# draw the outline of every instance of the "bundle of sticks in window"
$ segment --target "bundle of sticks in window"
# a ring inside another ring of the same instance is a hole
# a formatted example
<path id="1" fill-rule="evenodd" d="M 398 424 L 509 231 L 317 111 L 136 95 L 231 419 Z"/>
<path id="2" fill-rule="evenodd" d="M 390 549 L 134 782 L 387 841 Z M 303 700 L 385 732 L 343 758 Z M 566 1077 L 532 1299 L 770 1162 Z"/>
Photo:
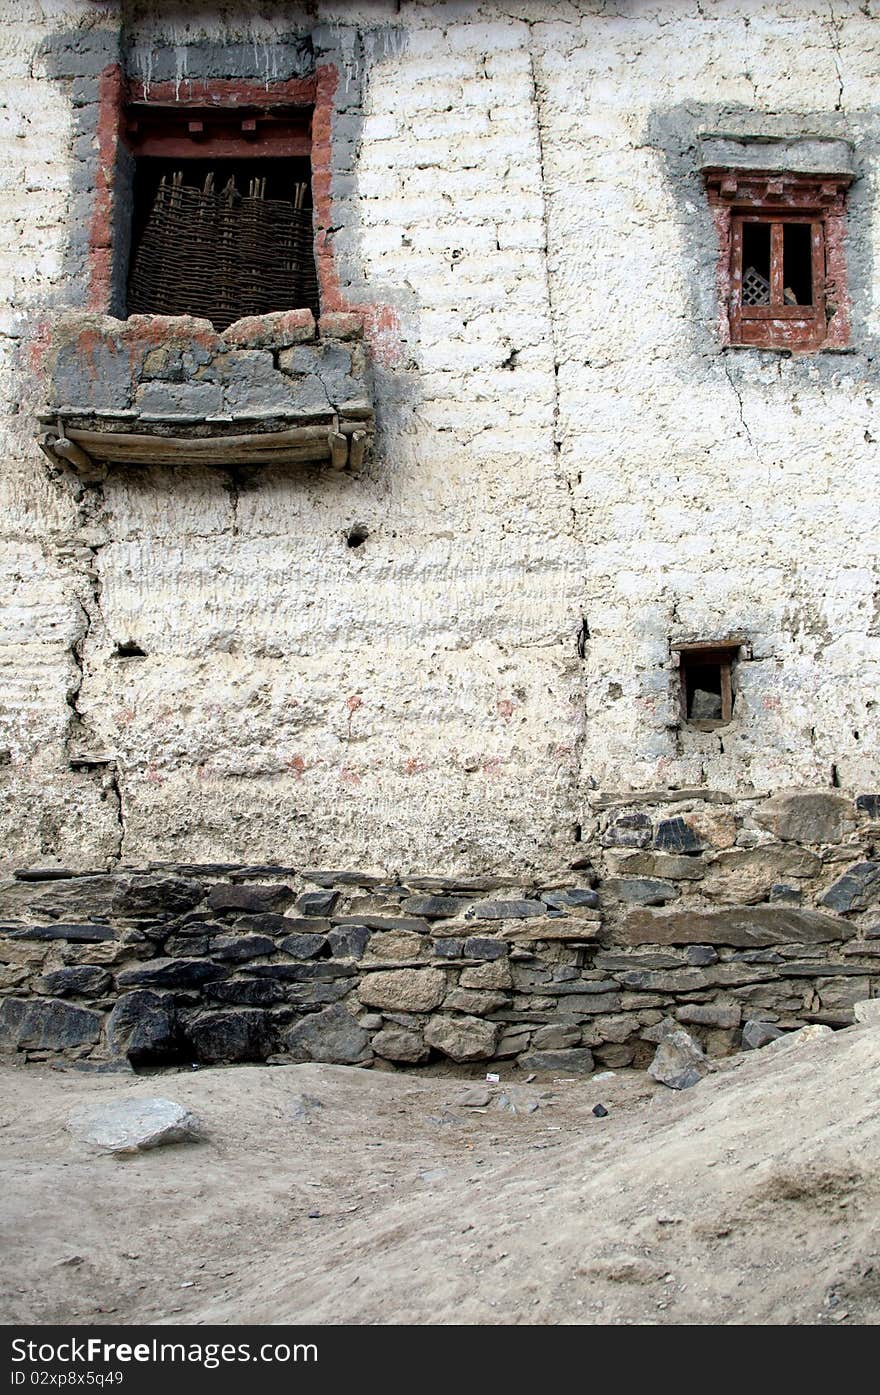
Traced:
<path id="1" fill-rule="evenodd" d="M 309 187 L 303 182 L 293 185 L 291 200 L 265 198 L 266 178 L 251 178 L 246 193 L 239 193 L 233 176 L 218 192 L 213 173 L 208 174 L 201 189 L 185 184 L 182 170 L 160 179 L 131 269 L 128 302 L 129 313 L 187 314 L 209 319 L 219 331 L 243 316 L 293 308 L 308 308 L 318 314 L 318 290 L 314 259 L 311 209 L 305 205 Z"/>

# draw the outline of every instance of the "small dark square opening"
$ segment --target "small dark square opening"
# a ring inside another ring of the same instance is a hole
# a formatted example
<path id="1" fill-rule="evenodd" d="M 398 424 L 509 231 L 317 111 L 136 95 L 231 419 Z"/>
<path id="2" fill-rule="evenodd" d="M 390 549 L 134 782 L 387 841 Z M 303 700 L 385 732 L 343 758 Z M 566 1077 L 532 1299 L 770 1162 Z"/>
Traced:
<path id="1" fill-rule="evenodd" d="M 673 652 L 678 652 L 682 717 L 687 723 L 701 729 L 710 729 L 732 721 L 734 701 L 733 672 L 734 662 L 741 646 L 739 642 L 720 644 L 716 643 L 673 645 Z"/>

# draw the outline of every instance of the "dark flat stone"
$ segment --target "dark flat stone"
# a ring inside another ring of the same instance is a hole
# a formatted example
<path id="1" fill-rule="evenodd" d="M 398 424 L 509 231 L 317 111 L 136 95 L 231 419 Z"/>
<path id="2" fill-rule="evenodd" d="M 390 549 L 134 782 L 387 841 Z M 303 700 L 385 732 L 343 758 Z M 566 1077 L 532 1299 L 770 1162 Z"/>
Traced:
<path id="1" fill-rule="evenodd" d="M 99 1013 L 54 999 L 42 999 L 28 1000 L 7 998 L 0 1001 L 0 1050 L 40 1050 L 53 1051 L 96 1043 L 100 1036 L 103 1018 Z"/>
<path id="2" fill-rule="evenodd" d="M 208 894 L 208 904 L 213 911 L 257 913 L 279 912 L 285 909 L 294 899 L 295 894 L 289 886 L 281 885 L 256 885 L 235 883 L 215 885 Z"/>
<path id="3" fill-rule="evenodd" d="M 32 926 L 21 929 L 9 930 L 5 932 L 10 938 L 29 940 L 63 940 L 73 943 L 98 943 L 116 939 L 116 932 L 111 926 L 96 924 L 74 925 L 61 924 L 55 924 L 46 926 Z"/>
<path id="4" fill-rule="evenodd" d="M 659 821 L 654 836 L 654 846 L 661 850 L 678 853 L 700 852 L 703 848 L 703 842 L 693 829 L 680 816 Z"/>
<path id="5" fill-rule="evenodd" d="M 207 982 L 224 976 L 227 971 L 207 960 L 195 959 L 165 959 L 150 961 L 139 967 L 125 970 L 117 974 L 117 985 L 127 987 L 160 988 L 196 988 Z"/>
<path id="6" fill-rule="evenodd" d="M 427 920 L 403 916 L 388 916 L 365 914 L 360 916 L 354 915 L 331 917 L 331 922 L 334 927 L 358 926 L 378 931 L 409 931 L 421 934 L 427 934 L 431 931 Z"/>

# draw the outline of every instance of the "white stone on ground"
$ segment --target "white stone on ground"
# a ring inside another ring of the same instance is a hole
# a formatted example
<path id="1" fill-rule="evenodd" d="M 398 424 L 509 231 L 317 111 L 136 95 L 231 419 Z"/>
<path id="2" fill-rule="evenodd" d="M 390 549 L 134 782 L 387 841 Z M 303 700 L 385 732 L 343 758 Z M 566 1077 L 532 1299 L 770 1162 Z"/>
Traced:
<path id="1" fill-rule="evenodd" d="M 197 1141 L 203 1136 L 200 1122 L 196 1116 L 183 1106 L 166 1098 L 153 1097 L 142 1099 L 114 1100 L 95 1107 L 76 1110 L 69 1116 L 67 1127 L 77 1140 L 116 1154 L 125 1155 L 170 1144 Z"/>

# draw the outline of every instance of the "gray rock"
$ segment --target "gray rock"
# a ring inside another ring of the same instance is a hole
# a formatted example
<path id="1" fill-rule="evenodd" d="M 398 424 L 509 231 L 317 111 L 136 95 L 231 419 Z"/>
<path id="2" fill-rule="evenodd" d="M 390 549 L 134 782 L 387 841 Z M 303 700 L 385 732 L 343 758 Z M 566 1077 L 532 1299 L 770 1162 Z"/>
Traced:
<path id="1" fill-rule="evenodd" d="M 372 1048 L 377 1055 L 388 1060 L 415 1063 L 425 1060 L 430 1053 L 418 1032 L 400 1027 L 387 1027 L 372 1038 Z"/>
<path id="2" fill-rule="evenodd" d="M 854 818 L 851 801 L 844 796 L 825 792 L 797 791 L 775 795 L 760 806 L 755 815 L 756 822 L 773 831 L 782 841 L 795 841 L 808 844 L 835 844 L 841 842 Z"/>
<path id="3" fill-rule="evenodd" d="M 203 1012 L 188 1020 L 185 1031 L 193 1054 L 198 1061 L 208 1064 L 263 1060 L 274 1050 L 275 1036 L 271 1019 L 266 1012 L 256 1009 L 232 1009 Z"/>
<path id="4" fill-rule="evenodd" d="M 136 968 L 124 970 L 117 975 L 117 984 L 122 987 L 167 988 L 196 988 L 212 980 L 223 976 L 226 971 L 213 963 L 200 959 L 177 959 L 164 958 L 154 960 Z"/>
<path id="5" fill-rule="evenodd" d="M 618 975 L 619 981 L 625 987 L 632 990 L 666 993 L 689 992 L 697 992 L 709 986 L 709 981 L 703 971 L 697 968 L 688 967 L 670 971 L 631 970 Z"/>
<path id="6" fill-rule="evenodd" d="M 343 1000 L 348 996 L 351 990 L 351 982 L 345 979 L 339 979 L 329 982 L 317 982 L 289 987 L 285 998 L 294 1007 L 320 1007 Z"/>
<path id="7" fill-rule="evenodd" d="M 350 916 L 333 916 L 333 923 L 336 928 L 341 928 L 351 926 L 373 930 L 409 932 L 427 935 L 430 929 L 429 923 L 425 918 L 364 913 Z"/>
<path id="8" fill-rule="evenodd" d="M 549 889 L 540 893 L 540 898 L 545 905 L 552 909 L 566 909 L 582 907 L 590 909 L 597 909 L 599 905 L 599 896 L 595 890 L 582 888 Z"/>
<path id="9" fill-rule="evenodd" d="M 30 926 L 5 932 L 10 939 L 35 940 L 64 940 L 70 943 L 100 943 L 115 939 L 116 932 L 111 926 L 100 924 L 68 924 L 60 923 L 51 925 Z"/>
<path id="10" fill-rule="evenodd" d="M 518 1066 L 527 1072 L 551 1072 L 564 1075 L 580 1075 L 593 1073 L 594 1059 L 592 1052 L 584 1047 L 551 1051 L 530 1051 L 516 1058 Z"/>
<path id="11" fill-rule="evenodd" d="M 543 901 L 518 899 L 516 900 L 484 900 L 474 903 L 467 913 L 467 919 L 492 920 L 520 919 L 547 915 L 547 909 Z"/>
<path id="12" fill-rule="evenodd" d="M 234 884 L 219 884 L 211 888 L 208 897 L 208 904 L 213 911 L 230 912 L 239 911 L 253 914 L 282 911 L 294 900 L 294 893 L 289 886 L 279 885 Z"/>
<path id="13" fill-rule="evenodd" d="M 409 896 L 402 904 L 402 909 L 416 916 L 431 920 L 453 917 L 459 914 L 468 903 L 468 899 L 460 896 L 432 895 L 425 896 Z"/>
<path id="14" fill-rule="evenodd" d="M 679 815 L 673 818 L 661 820 L 655 832 L 654 846 L 660 850 L 675 853 L 694 853 L 702 851 L 704 846 L 703 842 L 696 832 Z"/>
<path id="15" fill-rule="evenodd" d="M 46 993 L 54 997 L 79 996 L 93 996 L 104 992 L 111 983 L 110 974 L 102 966 L 90 965 L 78 965 L 46 972 L 36 982 L 37 991 Z"/>
<path id="16" fill-rule="evenodd" d="M 690 716 L 692 720 L 720 719 L 722 714 L 722 703 L 720 694 L 715 693 L 700 689 L 695 689 L 692 694 Z"/>
<path id="17" fill-rule="evenodd" d="M 656 1081 L 676 1090 L 690 1088 L 706 1075 L 711 1067 L 701 1048 L 685 1030 L 679 1029 L 662 1038 L 647 1073 Z"/>
<path id="18" fill-rule="evenodd" d="M 146 990 L 140 990 L 119 996 L 108 1020 L 107 1029 L 108 1048 L 114 1057 L 125 1056 L 133 1066 L 168 1063 L 180 1057 L 182 1046 L 173 999 L 169 996 Z"/>
<path id="19" fill-rule="evenodd" d="M 433 941 L 433 952 L 435 956 L 442 958 L 459 958 L 462 954 L 464 941 L 460 938 L 439 938 Z"/>
<path id="20" fill-rule="evenodd" d="M 601 841 L 605 847 L 623 847 L 643 849 L 651 844 L 651 821 L 648 815 L 637 813 L 618 817 L 604 833 Z"/>
<path id="21" fill-rule="evenodd" d="M 312 934 L 293 934 L 285 937 L 279 944 L 279 949 L 294 958 L 299 959 L 313 959 L 323 950 L 327 943 L 326 935 Z"/>
<path id="22" fill-rule="evenodd" d="M 669 1016 L 664 1016 L 660 1021 L 645 1028 L 640 1034 L 642 1040 L 655 1044 L 659 1043 L 680 1030 L 679 1023 Z"/>
<path id="23" fill-rule="evenodd" d="M 275 941 L 269 937 L 258 935 L 217 935 L 210 940 L 210 952 L 214 958 L 223 962 L 245 962 L 251 959 L 272 954 L 275 950 Z"/>
<path id="24" fill-rule="evenodd" d="M 190 910 L 204 898 L 205 888 L 197 881 L 180 877 L 152 875 L 133 875 L 119 880 L 112 901 L 112 912 L 117 915 L 134 918 L 152 916 L 163 913 L 178 915 Z"/>
<path id="25" fill-rule="evenodd" d="M 489 1105 L 491 1098 L 490 1091 L 481 1086 L 475 1086 L 466 1089 L 452 1100 L 453 1107 L 476 1108 L 484 1108 Z"/>
<path id="26" fill-rule="evenodd" d="M 325 934 L 330 928 L 330 920 L 313 917 L 288 917 L 278 913 L 266 912 L 236 916 L 235 927 L 237 932 L 256 933 L 275 936 L 295 933 L 302 934 Z"/>
<path id="27" fill-rule="evenodd" d="M 356 1063 L 368 1058 L 370 1041 L 368 1034 L 347 1009 L 340 1004 L 334 1004 L 323 1011 L 305 1018 L 289 1029 L 284 1035 L 288 1052 L 294 1060 L 312 1060 L 331 1063 L 346 1064 Z"/>
<path id="28" fill-rule="evenodd" d="M 322 916 L 330 916 L 338 901 L 340 893 L 334 890 L 324 890 L 316 892 L 304 892 L 296 899 L 296 908 L 303 917 Z"/>
<path id="29" fill-rule="evenodd" d="M 503 940 L 473 936 L 465 940 L 464 947 L 464 957 L 488 960 L 500 959 L 507 954 L 507 946 Z"/>
<path id="30" fill-rule="evenodd" d="M 676 1016 L 679 1022 L 721 1029 L 732 1029 L 740 1025 L 741 1017 L 741 1009 L 738 1005 L 686 1004 L 676 1010 Z"/>
<path id="31" fill-rule="evenodd" d="M 839 913 L 843 913 L 855 910 L 863 910 L 880 895 L 880 861 L 866 861 L 852 865 L 841 877 L 837 879 L 819 899 L 819 904 Z"/>
<path id="32" fill-rule="evenodd" d="M 125 1155 L 172 1144 L 197 1141 L 203 1137 L 201 1124 L 197 1117 L 183 1105 L 161 1097 L 101 1102 L 99 1106 L 90 1105 L 74 1111 L 68 1119 L 67 1128 L 78 1141 L 117 1155 Z"/>
<path id="33" fill-rule="evenodd" d="M 757 948 L 790 942 L 802 944 L 817 944 L 851 938 L 855 931 L 850 924 L 834 916 L 811 910 L 778 905 L 756 905 L 752 906 L 733 906 L 720 910 L 677 909 L 673 910 L 642 908 L 629 911 L 621 931 L 625 941 L 632 945 L 699 944 L 727 945 L 739 948 Z"/>
<path id="34" fill-rule="evenodd" d="M 686 950 L 686 960 L 689 966 L 702 967 L 717 964 L 719 957 L 717 952 L 711 945 L 689 945 Z"/>
<path id="35" fill-rule="evenodd" d="M 767 1022 L 751 1020 L 742 1025 L 742 1046 L 744 1050 L 758 1049 L 767 1045 L 785 1035 L 780 1029 Z"/>
<path id="36" fill-rule="evenodd" d="M 233 979 L 222 982 L 208 984 L 204 991 L 205 1001 L 236 1006 L 268 1006 L 278 1002 L 287 1000 L 291 992 L 285 984 L 268 979 Z"/>
<path id="37" fill-rule="evenodd" d="M 351 925 L 343 928 L 338 928 L 330 932 L 328 939 L 332 956 L 340 958 L 358 960 L 362 958 L 370 939 L 370 932 L 364 925 Z"/>
<path id="38" fill-rule="evenodd" d="M 580 1028 L 574 1026 L 553 1025 L 542 1027 L 534 1033 L 531 1044 L 534 1050 L 541 1051 L 569 1048 L 580 1044 L 581 1034 Z"/>
<path id="39" fill-rule="evenodd" d="M 858 811 L 866 814 L 869 818 L 874 819 L 880 818 L 880 794 L 876 793 L 863 793 L 856 796 L 855 802 L 855 806 Z"/>
<path id="40" fill-rule="evenodd" d="M 663 905 L 679 896 L 679 889 L 671 882 L 658 879 L 638 877 L 608 878 L 604 884 L 606 889 L 626 902 L 648 906 Z"/>
<path id="41" fill-rule="evenodd" d="M 800 889 L 784 883 L 775 883 L 770 888 L 769 899 L 772 904 L 780 902 L 793 905 L 801 905 L 802 893 Z"/>
<path id="42" fill-rule="evenodd" d="M 85 874 L 71 879 L 36 884 L 17 881 L 0 882 L 0 918 L 20 919 L 24 911 L 35 920 L 53 920 L 70 924 L 87 923 L 110 915 L 112 900 L 118 881 L 113 876 Z"/>
<path id="43" fill-rule="evenodd" d="M 853 1012 L 856 1023 L 880 1025 L 880 997 L 858 1001 L 853 1004 Z"/>
<path id="44" fill-rule="evenodd" d="M 27 1000 L 6 997 L 0 1003 L 0 1050 L 42 1050 L 53 1051 L 96 1043 L 100 1036 L 103 1019 L 99 1013 L 55 999 Z"/>
<path id="45" fill-rule="evenodd" d="M 308 962 L 256 964 L 252 962 L 243 967 L 243 972 L 248 975 L 261 978 L 274 979 L 291 983 L 306 983 L 317 979 L 324 980 L 353 977 L 356 971 L 352 963 L 325 960 Z"/>
<path id="46" fill-rule="evenodd" d="M 498 1024 L 474 1017 L 464 1016 L 456 1017 L 437 1015 L 431 1017 L 426 1026 L 424 1035 L 426 1043 L 452 1059 L 460 1062 L 469 1060 L 491 1058 L 499 1033 Z"/>

